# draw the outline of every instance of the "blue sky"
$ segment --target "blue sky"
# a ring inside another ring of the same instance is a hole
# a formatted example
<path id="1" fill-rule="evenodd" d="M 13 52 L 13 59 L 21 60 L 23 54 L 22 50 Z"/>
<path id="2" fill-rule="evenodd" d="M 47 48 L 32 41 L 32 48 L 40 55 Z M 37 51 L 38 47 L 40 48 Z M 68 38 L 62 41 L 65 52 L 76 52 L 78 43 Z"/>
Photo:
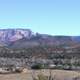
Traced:
<path id="1" fill-rule="evenodd" d="M 48 34 L 57 35 L 80 35 L 80 0 L 0 0 L 0 28 L 28 28 L 35 32 L 39 32 L 44 34 L 44 33 Z"/>

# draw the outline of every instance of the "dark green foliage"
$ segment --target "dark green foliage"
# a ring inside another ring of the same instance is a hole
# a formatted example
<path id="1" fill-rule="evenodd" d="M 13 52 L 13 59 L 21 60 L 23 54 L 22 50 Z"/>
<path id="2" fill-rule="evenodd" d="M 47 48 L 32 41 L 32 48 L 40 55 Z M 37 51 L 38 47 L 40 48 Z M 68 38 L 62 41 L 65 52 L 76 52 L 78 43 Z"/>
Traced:
<path id="1" fill-rule="evenodd" d="M 45 67 L 41 64 L 36 64 L 31 67 L 33 69 L 43 69 Z"/>

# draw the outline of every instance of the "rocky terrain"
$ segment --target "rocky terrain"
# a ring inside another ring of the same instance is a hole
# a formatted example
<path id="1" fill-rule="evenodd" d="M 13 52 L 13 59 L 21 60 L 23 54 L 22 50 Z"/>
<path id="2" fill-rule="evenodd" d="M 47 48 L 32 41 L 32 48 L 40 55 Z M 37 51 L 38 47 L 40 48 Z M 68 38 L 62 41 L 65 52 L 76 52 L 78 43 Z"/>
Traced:
<path id="1" fill-rule="evenodd" d="M 61 45 L 65 47 L 70 47 L 68 46 L 73 47 L 75 47 L 80 45 L 80 36 L 55 36 L 57 35 L 54 36 L 46 34 L 35 33 L 33 32 L 29 29 L 0 29 L 0 46 L 6 46 L 12 48 L 26 48 L 24 47 L 28 48 L 26 47 L 32 47 L 42 45 L 49 45 L 56 46 Z"/>
<path id="2" fill-rule="evenodd" d="M 56 36 L 45 34 L 35 33 L 28 29 L 0 29 L 0 67 L 5 66 L 12 66 L 10 65 L 17 66 L 23 66 L 23 62 L 25 66 L 27 66 L 31 67 L 33 63 L 34 64 L 39 63 L 42 65 L 47 65 L 43 68 L 48 67 L 49 64 L 55 64 L 56 66 L 58 68 L 57 66 L 60 65 L 61 65 L 60 69 L 80 69 L 80 36 Z M 68 67 L 65 67 L 66 66 Z"/>

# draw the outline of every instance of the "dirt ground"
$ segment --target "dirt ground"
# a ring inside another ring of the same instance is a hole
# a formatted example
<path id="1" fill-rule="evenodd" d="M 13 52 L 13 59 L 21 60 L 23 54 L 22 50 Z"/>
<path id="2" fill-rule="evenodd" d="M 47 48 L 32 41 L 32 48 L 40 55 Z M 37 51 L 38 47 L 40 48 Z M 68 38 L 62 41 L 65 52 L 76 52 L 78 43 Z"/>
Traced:
<path id="1" fill-rule="evenodd" d="M 24 72 L 22 73 L 21 73 L 17 74 L 19 73 L 13 74 L 0 74 L 0 80 L 32 80 L 32 75 L 36 76 L 38 74 L 50 75 L 50 70 L 38 70 L 34 71 L 32 70 L 28 70 L 25 74 Z M 51 74 L 54 78 L 55 77 L 56 80 L 72 80 L 72 77 L 80 76 L 80 72 L 76 71 L 72 71 L 58 70 L 51 70 Z"/>

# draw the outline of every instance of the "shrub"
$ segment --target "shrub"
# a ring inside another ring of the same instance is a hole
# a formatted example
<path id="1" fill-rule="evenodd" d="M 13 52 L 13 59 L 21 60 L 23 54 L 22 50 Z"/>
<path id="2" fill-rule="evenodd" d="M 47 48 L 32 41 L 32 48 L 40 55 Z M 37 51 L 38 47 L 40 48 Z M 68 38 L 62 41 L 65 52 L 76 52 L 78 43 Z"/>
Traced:
<path id="1" fill-rule="evenodd" d="M 36 64 L 31 67 L 33 69 L 43 69 L 45 67 L 41 64 Z"/>
<path id="2" fill-rule="evenodd" d="M 17 68 L 16 67 L 15 72 L 20 73 L 24 70 L 21 68 Z"/>
<path id="3" fill-rule="evenodd" d="M 46 76 L 42 74 L 40 74 L 36 77 L 38 78 L 33 78 L 33 80 L 57 80 L 51 76 L 52 75 Z"/>

